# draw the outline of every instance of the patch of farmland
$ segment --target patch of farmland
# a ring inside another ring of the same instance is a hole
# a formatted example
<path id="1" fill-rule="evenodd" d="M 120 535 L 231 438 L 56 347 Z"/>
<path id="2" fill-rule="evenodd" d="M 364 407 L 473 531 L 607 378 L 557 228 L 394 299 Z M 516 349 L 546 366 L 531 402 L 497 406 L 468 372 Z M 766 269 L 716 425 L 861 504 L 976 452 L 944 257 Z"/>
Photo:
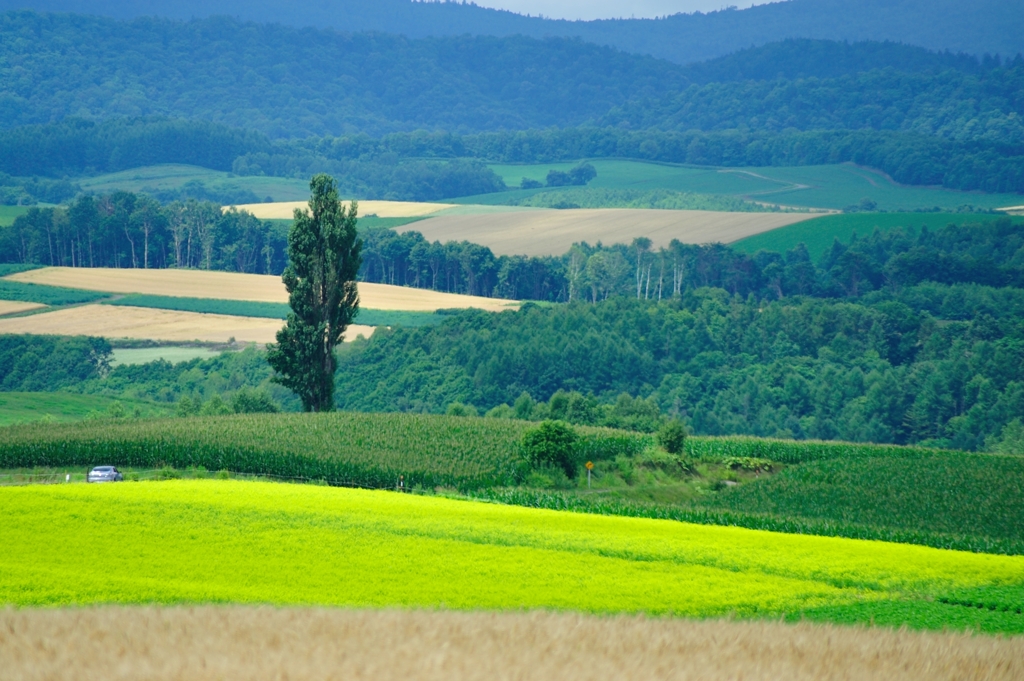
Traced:
<path id="1" fill-rule="evenodd" d="M 901 679 L 905 681 L 959 681 L 978 677 L 998 681 L 1024 677 L 1024 639 L 975 636 L 959 633 L 931 633 L 770 622 L 703 621 L 622 616 L 600 617 L 561 613 L 472 613 L 396 610 L 207 607 L 8 610 L 0 612 L 0 627 L 5 633 L 5 670 L 10 681 L 92 678 L 125 681 L 147 678 L 202 680 L 228 678 L 244 681 L 272 678 L 312 681 L 332 678 L 340 668 L 351 681 L 507 681 L 527 679 L 700 679 L 708 681 L 743 679 L 786 679 L 790 681 L 817 681 L 825 679 Z"/>
<path id="2" fill-rule="evenodd" d="M 680 210 L 612 209 L 582 209 L 554 210 L 541 209 L 537 210 L 500 212 L 481 215 L 445 214 L 418 222 L 414 228 L 429 240 L 450 241 L 469 241 L 490 247 L 495 254 L 537 256 L 562 255 L 576 242 L 628 243 L 639 236 L 651 239 L 655 247 L 668 246 L 673 239 L 692 244 L 716 242 L 728 243 L 757 234 L 818 217 L 812 214 L 784 213 L 748 213 Z"/>
<path id="3" fill-rule="evenodd" d="M 16 301 L 0 300 L 0 316 L 19 313 L 45 307 L 46 306 L 38 303 Z"/>
<path id="4" fill-rule="evenodd" d="M 606 477 L 636 461 L 654 443 L 650 435 L 603 429 L 579 428 L 583 438 L 577 457 L 596 462 L 594 487 L 558 492 L 523 487 L 507 488 L 522 477 L 519 443 L 530 422 L 515 420 L 340 412 L 327 415 L 284 415 L 178 420 L 150 423 L 100 423 L 68 429 L 50 427 L 9 430 L 0 433 L 0 468 L 51 466 L 85 466 L 98 458 L 124 466 L 226 469 L 245 474 L 310 479 L 375 488 L 390 488 L 401 474 L 409 486 L 455 488 L 489 501 L 539 508 L 745 527 L 751 529 L 909 543 L 945 549 L 1024 555 L 1024 470 L 1020 459 L 922 448 L 830 442 L 803 442 L 737 437 L 690 437 L 685 444 L 689 459 L 711 464 L 748 459 L 786 464 L 785 472 L 694 499 L 655 503 L 620 496 L 633 489 L 623 481 L 607 486 Z M 346 432 L 343 442 L 329 434 Z"/>
<path id="5" fill-rule="evenodd" d="M 507 482 L 514 474 L 518 443 L 530 422 L 423 415 L 339 413 L 317 415 L 285 414 L 186 419 L 157 422 L 127 422 L 95 424 L 74 429 L 51 428 L 22 428 L 0 432 L 0 468 L 18 468 L 45 465 L 85 466 L 98 457 L 117 465 L 151 468 L 160 463 L 182 468 L 199 465 L 209 470 L 227 469 L 235 472 L 291 478 L 323 479 L 335 484 L 352 484 L 364 487 L 390 488 L 402 474 L 410 486 L 470 489 Z M 630 434 L 588 428 L 589 436 L 606 449 L 623 452 L 636 438 Z"/>
<path id="6" fill-rule="evenodd" d="M 702 194 L 721 194 L 788 206 L 839 209 L 858 204 L 865 196 L 876 202 L 882 211 L 934 209 L 954 210 L 965 205 L 989 209 L 1024 204 L 1024 194 L 991 194 L 927 187 L 899 185 L 878 171 L 849 164 L 790 167 L 728 168 L 694 167 L 640 161 L 595 159 L 590 161 L 599 175 L 587 185 L 594 188 L 644 190 L 661 189 Z M 510 187 L 519 185 L 523 176 L 543 183 L 549 170 L 569 171 L 576 163 L 563 163 L 520 165 L 489 165 Z M 525 195 L 519 189 L 499 194 L 471 197 L 469 201 L 485 201 L 521 198 Z"/>
<path id="7" fill-rule="evenodd" d="M 219 355 L 219 351 L 203 347 L 175 346 L 161 346 L 150 348 L 116 348 L 112 350 L 111 366 L 144 364 L 162 360 L 173 364 L 198 359 L 211 359 Z"/>
<path id="8" fill-rule="evenodd" d="M 774 475 L 724 492 L 712 504 L 733 511 L 840 522 L 852 519 L 866 525 L 881 526 L 897 520 L 908 531 L 926 531 L 1021 541 L 1024 524 L 1024 457 L 1010 457 L 964 454 L 958 456 L 940 455 L 915 459 L 851 457 L 809 462 Z"/>
<path id="9" fill-rule="evenodd" d="M 199 480 L 106 486 L 54 485 L 0 489 L 0 542 L 6 549 L 0 602 L 21 606 L 71 604 L 216 602 L 331 605 L 357 607 L 442 607 L 465 610 L 538 608 L 603 613 L 642 613 L 710 617 L 732 613 L 749 618 L 830 608 L 841 611 L 884 602 L 928 607 L 948 593 L 1024 585 L 1024 557 L 982 555 L 887 543 L 784 534 L 653 520 L 566 513 L 387 492 L 267 483 Z M 987 630 L 1024 631 L 1024 621 L 1012 613 L 996 613 L 982 623 Z M 913 627 L 940 628 L 945 622 L 908 619 Z M 955 622 L 962 608 L 948 605 L 949 622 Z"/>
<path id="10" fill-rule="evenodd" d="M 267 343 L 275 342 L 276 333 L 283 324 L 280 320 L 106 305 L 85 305 L 22 317 L 0 319 L 0 334 L 72 335 L 182 342 L 188 341 L 227 342 L 232 338 L 240 342 Z M 346 340 L 353 340 L 360 335 L 367 337 L 372 335 L 374 328 L 351 325 L 346 332 Z"/>
<path id="11" fill-rule="evenodd" d="M 29 207 L 23 206 L 0 206 L 0 227 L 4 227 L 12 225 L 17 218 L 25 214 L 29 211 Z"/>
<path id="12" fill-rule="evenodd" d="M 208 190 L 224 192 L 250 191 L 258 197 L 270 197 L 278 201 L 294 201 L 309 197 L 309 180 L 263 176 L 236 176 L 231 173 L 183 164 L 159 164 L 74 180 L 86 191 L 95 194 L 104 194 L 120 191 L 138 192 L 151 194 L 163 191 L 182 189 L 189 182 L 201 182 Z"/>
<path id="13" fill-rule="evenodd" d="M 435 203 L 366 200 L 368 201 L 358 201 L 359 216 L 375 216 L 379 218 L 411 218 L 433 214 L 453 206 L 453 204 Z M 295 209 L 308 210 L 308 201 L 296 201 L 294 202 L 282 202 L 238 205 L 227 207 L 250 213 L 259 219 L 292 220 Z M 349 202 L 346 201 L 342 203 L 347 209 Z"/>
<path id="14" fill-rule="evenodd" d="M 0 286 L 6 281 L 70 287 L 92 291 L 127 294 L 135 293 L 162 296 L 283 303 L 288 303 L 288 296 L 280 277 L 276 276 L 198 270 L 83 268 L 48 267 L 15 274 L 0 281 Z M 496 311 L 507 309 L 517 301 L 456 294 L 382 284 L 359 283 L 361 307 L 377 310 L 435 311 L 439 309 L 474 308 Z"/>

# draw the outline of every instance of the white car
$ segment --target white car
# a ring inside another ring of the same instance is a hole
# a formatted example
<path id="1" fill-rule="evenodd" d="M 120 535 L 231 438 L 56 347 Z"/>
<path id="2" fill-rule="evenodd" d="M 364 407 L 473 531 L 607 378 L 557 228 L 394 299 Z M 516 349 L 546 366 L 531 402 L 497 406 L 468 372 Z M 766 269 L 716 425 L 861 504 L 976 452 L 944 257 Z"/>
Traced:
<path id="1" fill-rule="evenodd" d="M 123 475 L 118 471 L 116 467 L 110 466 L 99 466 L 93 468 L 87 475 L 87 483 L 104 482 L 118 482 L 123 481 Z"/>

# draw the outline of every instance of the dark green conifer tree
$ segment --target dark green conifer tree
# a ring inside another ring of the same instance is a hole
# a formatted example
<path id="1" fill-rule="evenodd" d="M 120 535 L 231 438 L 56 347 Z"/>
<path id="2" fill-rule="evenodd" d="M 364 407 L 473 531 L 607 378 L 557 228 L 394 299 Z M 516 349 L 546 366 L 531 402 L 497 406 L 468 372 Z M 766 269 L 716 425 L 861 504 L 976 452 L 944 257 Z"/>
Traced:
<path id="1" fill-rule="evenodd" d="M 361 263 L 361 243 L 356 234 L 357 207 L 354 201 L 346 210 L 340 202 L 335 179 L 321 173 L 311 179 L 309 210 L 296 210 L 289 236 L 289 264 L 282 277 L 290 296 L 291 311 L 286 324 L 277 334 L 277 343 L 268 346 L 268 361 L 276 373 L 274 380 L 298 394 L 306 411 L 331 411 L 334 406 L 334 375 L 337 363 L 334 349 L 342 341 L 344 332 L 357 313 L 359 300 L 356 279 Z"/>

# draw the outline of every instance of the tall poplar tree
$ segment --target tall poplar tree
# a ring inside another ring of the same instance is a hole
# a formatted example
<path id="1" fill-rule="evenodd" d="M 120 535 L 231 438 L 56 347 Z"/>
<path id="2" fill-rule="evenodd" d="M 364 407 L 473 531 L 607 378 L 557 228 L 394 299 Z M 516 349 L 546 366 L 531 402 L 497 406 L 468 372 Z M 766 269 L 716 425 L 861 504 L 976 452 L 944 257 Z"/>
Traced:
<path id="1" fill-rule="evenodd" d="M 359 301 L 356 279 L 361 263 L 361 243 L 356 234 L 357 208 L 354 200 L 347 210 L 341 205 L 335 180 L 325 173 L 312 177 L 309 210 L 296 209 L 288 246 L 289 263 L 282 277 L 290 297 L 291 310 L 286 324 L 277 334 L 277 343 L 268 346 L 268 361 L 276 373 L 274 380 L 298 394 L 306 411 L 331 411 L 334 406 L 334 375 L 337 363 L 334 349 L 342 341 L 344 331 L 357 314 Z"/>

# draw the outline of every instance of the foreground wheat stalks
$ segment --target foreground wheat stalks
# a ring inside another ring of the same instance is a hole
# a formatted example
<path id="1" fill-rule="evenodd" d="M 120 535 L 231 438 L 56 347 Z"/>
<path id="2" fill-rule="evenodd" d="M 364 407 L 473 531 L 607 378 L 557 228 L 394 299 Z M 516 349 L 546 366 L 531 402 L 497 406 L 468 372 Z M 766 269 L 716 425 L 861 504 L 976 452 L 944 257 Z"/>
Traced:
<path id="1" fill-rule="evenodd" d="M 0 675 L 6 681 L 45 679 L 120 680 L 286 679 L 467 680 L 538 679 L 787 679 L 868 679 L 987 680 L 1024 678 L 1024 638 L 1003 639 L 963 634 L 945 634 L 761 622 L 697 621 L 539 613 L 476 613 L 222 607 L 172 608 L 108 608 L 69 610 L 0 610 Z"/>

